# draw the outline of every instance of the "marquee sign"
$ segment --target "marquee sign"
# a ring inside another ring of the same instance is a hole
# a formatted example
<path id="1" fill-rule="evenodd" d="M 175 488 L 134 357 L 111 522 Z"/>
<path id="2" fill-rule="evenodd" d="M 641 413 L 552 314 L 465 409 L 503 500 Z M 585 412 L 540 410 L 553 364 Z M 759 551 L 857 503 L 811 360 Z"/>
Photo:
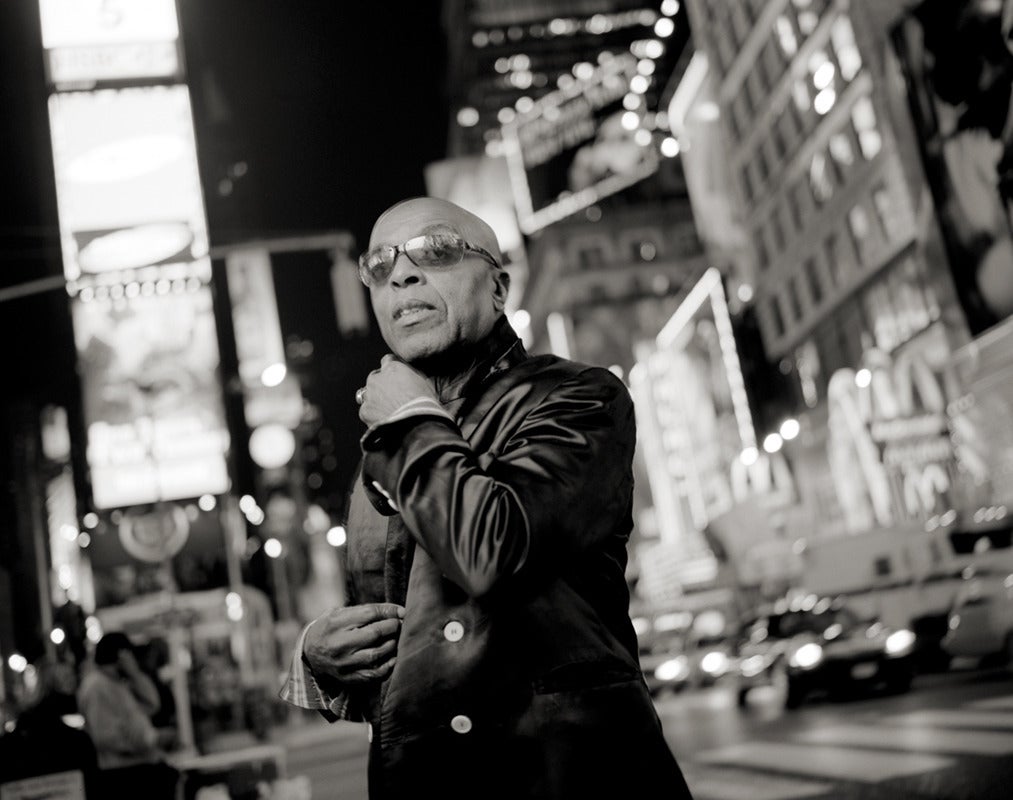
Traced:
<path id="1" fill-rule="evenodd" d="M 630 80 L 637 74 L 637 59 L 624 53 L 604 63 L 586 80 L 577 80 L 570 88 L 553 91 L 536 102 L 533 107 L 502 127 L 502 135 L 521 231 L 529 234 L 574 213 L 651 175 L 658 169 L 658 155 L 654 147 L 634 142 L 634 132 L 622 124 L 623 98 L 629 91 Z"/>

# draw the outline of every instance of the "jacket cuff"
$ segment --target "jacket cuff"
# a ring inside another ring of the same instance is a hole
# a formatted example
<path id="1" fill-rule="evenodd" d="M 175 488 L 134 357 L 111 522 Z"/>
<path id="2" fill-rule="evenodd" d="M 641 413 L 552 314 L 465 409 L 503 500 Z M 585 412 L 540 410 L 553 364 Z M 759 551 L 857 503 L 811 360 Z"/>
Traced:
<path id="1" fill-rule="evenodd" d="M 309 710 L 316 710 L 330 722 L 353 719 L 350 707 L 350 697 L 344 692 L 330 693 L 320 685 L 305 658 L 304 647 L 305 637 L 312 622 L 304 627 L 295 645 L 287 679 L 279 693 L 280 698 L 289 704 Z"/>
<path id="2" fill-rule="evenodd" d="M 378 512 L 386 516 L 400 513 L 396 498 L 397 483 L 404 465 L 408 462 L 408 451 L 426 440 L 425 436 L 420 440 L 416 433 L 430 429 L 441 431 L 434 441 L 441 444 L 447 431 L 451 431 L 459 436 L 456 421 L 445 411 L 439 415 L 431 415 L 420 413 L 403 417 L 397 421 L 375 426 L 361 440 L 363 456 L 362 480 L 367 497 Z"/>

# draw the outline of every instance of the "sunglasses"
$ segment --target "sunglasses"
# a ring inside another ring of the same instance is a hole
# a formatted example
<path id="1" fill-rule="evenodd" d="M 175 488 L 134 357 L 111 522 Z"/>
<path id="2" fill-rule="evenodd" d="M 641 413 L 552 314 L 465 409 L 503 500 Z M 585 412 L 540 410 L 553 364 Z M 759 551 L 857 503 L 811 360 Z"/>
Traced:
<path id="1" fill-rule="evenodd" d="M 450 228 L 434 227 L 424 234 L 410 239 L 399 245 L 381 245 L 361 255 L 359 259 L 359 277 L 367 287 L 379 286 L 386 282 L 394 268 L 398 255 L 403 253 L 412 263 L 421 268 L 434 269 L 448 268 L 460 264 L 467 253 L 474 253 L 496 267 L 501 268 L 500 264 L 490 252 L 468 242 Z"/>

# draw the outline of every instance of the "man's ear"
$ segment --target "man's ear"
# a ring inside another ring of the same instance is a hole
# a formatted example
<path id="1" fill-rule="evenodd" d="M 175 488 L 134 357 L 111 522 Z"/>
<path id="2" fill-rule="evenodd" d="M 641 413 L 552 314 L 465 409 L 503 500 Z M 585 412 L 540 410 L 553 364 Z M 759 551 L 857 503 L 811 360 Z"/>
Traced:
<path id="1" fill-rule="evenodd" d="M 494 282 L 493 293 L 494 306 L 497 312 L 502 312 L 505 307 L 509 290 L 510 282 L 510 274 L 504 269 L 494 270 L 493 279 Z"/>

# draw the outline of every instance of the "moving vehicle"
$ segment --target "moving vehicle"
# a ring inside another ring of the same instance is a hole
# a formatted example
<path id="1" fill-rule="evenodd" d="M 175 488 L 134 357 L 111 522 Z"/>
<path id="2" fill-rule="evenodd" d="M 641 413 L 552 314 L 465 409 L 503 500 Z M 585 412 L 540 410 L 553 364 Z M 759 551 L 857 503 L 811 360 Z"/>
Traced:
<path id="1" fill-rule="evenodd" d="M 724 680 L 732 672 L 734 661 L 735 630 L 729 627 L 727 610 L 720 608 L 706 608 L 695 611 L 673 610 L 635 616 L 634 623 L 640 646 L 640 662 L 649 689 L 654 697 L 663 692 L 710 686 Z"/>
<path id="2" fill-rule="evenodd" d="M 890 627 L 911 629 L 916 635 L 913 658 L 919 671 L 933 671 L 947 668 L 951 654 L 942 646 L 955 598 L 964 585 L 967 571 L 991 565 L 1013 572 L 1013 549 L 1011 545 L 1013 519 L 1003 506 L 977 510 L 973 515 L 950 510 L 923 523 L 913 523 L 891 528 L 872 529 L 863 533 L 812 538 L 805 541 L 802 551 L 803 568 L 798 588 L 813 595 L 846 598 L 849 608 L 864 617 L 874 617 Z"/>
<path id="3" fill-rule="evenodd" d="M 786 708 L 798 707 L 811 693 L 838 695 L 860 689 L 869 690 L 881 685 L 896 693 L 910 689 L 913 672 L 912 654 L 916 636 L 906 628 L 891 628 L 874 618 L 863 618 L 839 601 L 807 595 L 780 601 L 772 608 L 749 620 L 743 628 L 735 664 L 738 678 L 738 703 L 744 705 L 750 690 L 759 686 L 770 686 L 784 689 Z"/>
<path id="4" fill-rule="evenodd" d="M 691 674 L 690 661 L 686 654 L 688 633 L 692 620 L 692 613 L 683 611 L 671 611 L 650 615 L 641 615 L 634 617 L 633 622 L 638 637 L 640 662 L 648 688 L 652 696 L 657 696 L 666 691 L 680 691 L 689 685 Z"/>
<path id="5" fill-rule="evenodd" d="M 996 565 L 968 569 L 949 616 L 948 631 L 941 642 L 944 650 L 952 656 L 974 658 L 982 661 L 1013 665 L 1013 572 L 1007 566 Z"/>

